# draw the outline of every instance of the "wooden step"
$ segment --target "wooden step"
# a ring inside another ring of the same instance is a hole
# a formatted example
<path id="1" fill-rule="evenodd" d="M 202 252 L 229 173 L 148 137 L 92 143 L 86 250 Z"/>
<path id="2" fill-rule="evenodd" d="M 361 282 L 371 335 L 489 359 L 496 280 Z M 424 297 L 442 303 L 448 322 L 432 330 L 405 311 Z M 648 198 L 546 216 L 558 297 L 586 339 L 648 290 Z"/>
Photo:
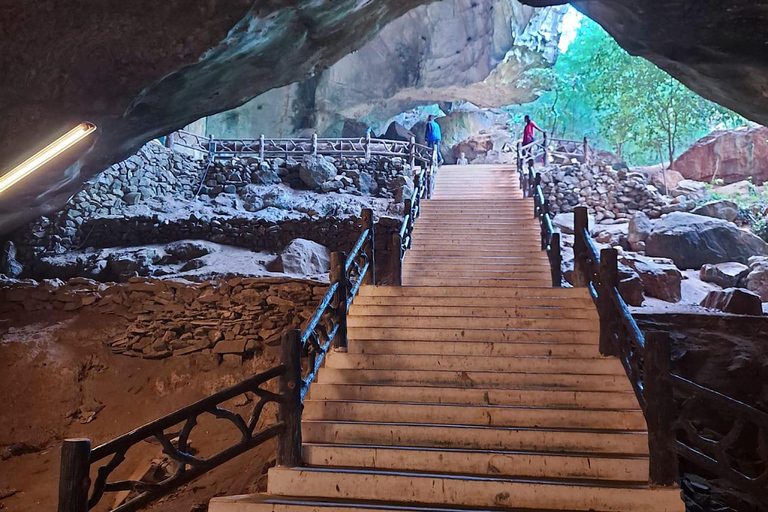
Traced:
<path id="1" fill-rule="evenodd" d="M 522 280 L 532 282 L 548 282 L 540 277 L 549 275 L 549 271 L 538 271 L 534 272 L 528 271 L 490 270 L 477 269 L 470 266 L 466 266 L 462 269 L 457 268 L 445 269 L 439 265 L 431 265 L 426 268 L 414 268 L 408 265 L 403 269 L 404 275 L 415 278 L 429 278 L 448 279 L 452 277 L 461 278 L 486 279 L 509 279 Z"/>
<path id="2" fill-rule="evenodd" d="M 303 461 L 310 466 L 360 468 L 437 473 L 545 478 L 569 478 L 639 482 L 647 482 L 649 470 L 648 458 L 643 456 L 602 455 L 592 454 L 559 454 L 544 452 L 466 450 L 337 444 L 304 444 L 302 448 Z"/>
<path id="3" fill-rule="evenodd" d="M 539 329 L 497 329 L 441 328 L 413 328 L 405 329 L 397 327 L 348 327 L 349 339 L 370 340 L 463 341 L 485 341 L 496 342 L 500 341 L 531 342 L 548 342 L 584 344 L 597 344 L 599 340 L 599 333 L 597 329 L 593 331 L 582 331 Z"/>
<path id="4" fill-rule="evenodd" d="M 584 319 L 597 322 L 599 318 L 596 311 L 589 309 L 575 309 L 564 307 L 483 307 L 458 305 L 454 306 L 447 306 L 430 304 L 426 305 L 399 305 L 398 301 L 394 301 L 386 306 L 367 305 L 363 303 L 355 303 L 349 310 L 350 316 L 382 316 L 405 317 L 488 317 L 511 318 L 546 318 L 569 319 Z"/>
<path id="5" fill-rule="evenodd" d="M 503 450 L 525 450 L 558 453 L 618 453 L 632 455 L 648 455 L 647 433 L 643 431 L 628 431 L 528 428 L 491 427 L 487 426 L 461 426 L 359 422 L 302 421 L 302 439 L 308 443 L 335 443 L 422 447 L 442 447 L 460 449 Z"/>
<path id="6" fill-rule="evenodd" d="M 581 391 L 616 391 L 631 392 L 632 388 L 625 375 L 588 375 L 537 373 L 454 371 L 445 370 L 439 371 L 423 371 L 386 369 L 382 370 L 358 370 L 323 368 L 318 373 L 317 382 L 321 384 L 389 384 L 401 386 L 440 386 L 464 388 L 533 389 Z"/>
<path id="7" fill-rule="evenodd" d="M 497 297 L 489 296 L 465 297 L 444 295 L 440 296 L 423 296 L 401 297 L 388 295 L 374 296 L 358 295 L 355 299 L 352 308 L 367 306 L 409 307 L 419 307 L 427 303 L 435 307 L 456 308 L 469 308 L 514 309 L 536 309 L 540 311 L 542 316 L 547 316 L 550 310 L 569 312 L 586 315 L 586 319 L 595 312 L 595 307 L 591 299 L 585 298 L 581 299 L 564 297 Z"/>
<path id="8" fill-rule="evenodd" d="M 515 507 L 545 510 L 564 510 L 642 512 L 685 512 L 678 489 L 652 489 L 646 485 L 631 485 L 627 483 L 608 484 L 604 482 L 546 479 L 526 479 L 495 477 L 472 477 L 422 473 L 405 473 L 393 471 L 327 468 L 307 468 L 293 469 L 277 467 L 269 469 L 268 492 L 276 495 L 355 499 L 382 501 L 395 499 L 406 503 L 462 505 L 484 507 Z"/>
<path id="9" fill-rule="evenodd" d="M 348 352 L 364 354 L 429 354 L 503 356 L 541 356 L 585 358 L 598 356 L 598 347 L 594 344 L 578 344 L 507 342 L 465 342 L 427 341 L 394 341 L 360 340 L 350 339 L 348 343 Z"/>
<path id="10" fill-rule="evenodd" d="M 326 368 L 341 369 L 365 369 L 369 370 L 382 369 L 411 370 L 437 370 L 515 372 L 573 374 L 600 375 L 625 375 L 624 368 L 616 358 L 557 358 L 545 356 L 529 356 L 517 357 L 462 355 L 360 354 L 336 352 L 326 359 Z"/>
<path id="11" fill-rule="evenodd" d="M 579 409 L 514 406 L 492 406 L 396 403 L 385 402 L 345 401 L 327 401 L 305 400 L 303 418 L 310 420 L 383 422 L 388 423 L 414 423 L 460 425 L 476 425 L 534 428 L 609 429 L 634 430 L 645 431 L 646 425 L 642 411 L 636 410 Z"/>
<path id="12" fill-rule="evenodd" d="M 417 506 L 412 504 L 401 504 L 390 501 L 386 502 L 380 502 L 361 500 L 353 500 L 279 496 L 264 493 L 246 495 L 226 496 L 214 498 L 211 502 L 208 511 L 213 512 L 489 512 L 487 508 L 452 507 L 445 505 L 436 506 L 432 505 Z M 538 511 L 505 508 L 505 512 L 542 512 Z M 559 511 L 563 512 L 576 512 L 574 511 Z"/>
<path id="13" fill-rule="evenodd" d="M 360 296 L 384 296 L 407 297 L 440 297 L 444 296 L 468 298 L 481 297 L 522 297 L 526 298 L 537 297 L 579 299 L 586 301 L 592 301 L 586 288 L 555 288 L 542 286 L 538 287 L 523 287 L 514 289 L 506 287 L 488 287 L 481 290 L 458 286 L 434 287 L 398 286 L 377 286 L 365 285 L 360 288 Z"/>
<path id="14" fill-rule="evenodd" d="M 415 319 L 409 316 L 366 316 L 359 314 L 348 317 L 347 324 L 348 328 L 365 327 L 392 328 L 399 328 L 403 330 L 419 329 L 528 329 L 579 332 L 585 331 L 592 332 L 599 331 L 599 324 L 591 319 L 577 319 L 553 317 L 540 317 L 528 316 L 524 317 L 464 316 L 431 316 L 423 315 Z"/>
<path id="15" fill-rule="evenodd" d="M 314 383 L 310 389 L 309 400 L 338 400 L 425 403 L 456 404 L 470 405 L 475 404 L 581 408 L 586 409 L 640 409 L 633 393 L 612 391 L 599 392 L 591 391 L 577 391 L 481 388 L 472 389 L 453 387 L 398 386 L 373 384 L 363 385 L 343 385 Z"/>

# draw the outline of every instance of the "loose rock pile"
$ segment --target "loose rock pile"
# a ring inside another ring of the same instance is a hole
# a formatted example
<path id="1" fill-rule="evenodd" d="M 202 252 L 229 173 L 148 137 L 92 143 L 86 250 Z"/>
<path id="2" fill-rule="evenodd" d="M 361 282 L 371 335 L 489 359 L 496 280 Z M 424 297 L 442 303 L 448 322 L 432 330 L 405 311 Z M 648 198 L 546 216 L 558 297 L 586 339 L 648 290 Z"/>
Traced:
<path id="1" fill-rule="evenodd" d="M 596 221 L 608 224 L 614 222 L 626 222 L 634 211 L 642 211 L 651 218 L 659 218 L 663 214 L 679 211 L 690 211 L 696 207 L 696 199 L 702 192 L 701 187 L 670 197 L 661 194 L 656 187 L 648 183 L 647 176 L 642 173 L 623 170 L 614 170 L 611 166 L 599 163 L 589 165 L 574 163 L 560 167 L 551 166 L 541 171 L 542 183 L 545 195 L 549 199 L 552 213 L 571 212 L 575 206 L 586 206 L 595 217 Z"/>
<path id="2" fill-rule="evenodd" d="M 0 310 L 5 312 L 58 310 L 63 311 L 81 311 L 87 309 L 98 313 L 118 315 L 132 321 L 124 335 L 108 342 L 113 351 L 128 356 L 157 359 L 200 352 L 219 354 L 224 362 L 240 363 L 243 358 L 261 350 L 266 345 L 277 344 L 284 330 L 299 328 L 309 318 L 327 290 L 327 284 L 303 280 L 237 278 L 197 283 L 135 278 L 124 284 L 106 284 L 83 278 L 74 278 L 65 283 L 58 279 L 42 281 L 14 281 L 0 288 Z"/>

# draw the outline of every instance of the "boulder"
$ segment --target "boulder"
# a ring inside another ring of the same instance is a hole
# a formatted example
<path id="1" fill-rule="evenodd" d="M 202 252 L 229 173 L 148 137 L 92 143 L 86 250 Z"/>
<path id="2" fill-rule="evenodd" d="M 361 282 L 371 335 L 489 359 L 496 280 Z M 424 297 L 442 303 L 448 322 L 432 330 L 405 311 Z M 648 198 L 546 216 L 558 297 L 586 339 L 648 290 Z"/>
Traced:
<path id="1" fill-rule="evenodd" d="M 415 139 L 415 134 L 396 121 L 393 121 L 388 127 L 386 131 L 382 137 L 384 139 L 402 141 L 409 142 L 413 136 Z"/>
<path id="2" fill-rule="evenodd" d="M 750 271 L 746 279 L 746 287 L 751 291 L 757 293 L 764 302 L 768 302 L 768 258 L 760 257 L 754 257 L 749 260 L 750 266 Z"/>
<path id="3" fill-rule="evenodd" d="M 671 190 L 671 194 L 673 197 L 686 196 L 694 196 L 703 195 L 706 190 L 706 184 L 688 179 L 684 179 L 677 183 L 677 185 Z"/>
<path id="4" fill-rule="evenodd" d="M 742 230 L 728 221 L 681 212 L 674 212 L 656 222 L 650 235 L 645 241 L 647 256 L 671 258 L 679 269 L 697 269 L 706 264 L 733 262 L 746 263 L 750 257 L 768 255 L 768 244 L 750 232 Z"/>
<path id="5" fill-rule="evenodd" d="M 700 276 L 702 281 L 716 284 L 724 288 L 738 287 L 750 272 L 750 268 L 742 263 L 733 262 L 714 264 L 707 264 L 701 267 Z"/>
<path id="6" fill-rule="evenodd" d="M 404 176 L 396 176 L 388 185 L 394 196 L 396 202 L 401 203 L 408 199 L 410 199 L 414 191 L 414 181 L 410 177 Z"/>
<path id="7" fill-rule="evenodd" d="M 276 184 L 282 181 L 279 175 L 279 169 L 281 166 L 275 164 L 275 167 L 269 166 L 265 168 L 264 166 L 253 167 L 250 176 L 251 183 L 258 185 L 263 185 Z"/>
<path id="8" fill-rule="evenodd" d="M 330 180 L 338 174 L 333 159 L 325 157 L 321 155 L 305 155 L 303 159 L 299 172 L 300 178 L 306 186 L 314 190 L 322 190 L 322 184 Z"/>
<path id="9" fill-rule="evenodd" d="M 693 146 L 680 156 L 674 164 L 674 168 L 688 179 L 709 182 L 721 178 L 726 185 L 751 178 L 754 183 L 762 183 L 768 180 L 768 128 L 762 127 L 745 127 L 737 129 L 716 131 L 697 141 Z"/>
<path id="10" fill-rule="evenodd" d="M 619 263 L 618 267 L 619 279 L 619 283 L 618 287 L 619 292 L 626 303 L 631 306 L 642 306 L 645 299 L 644 294 L 644 285 L 639 275 L 629 266 Z"/>
<path id="11" fill-rule="evenodd" d="M 732 201 L 726 200 L 716 200 L 704 204 L 694 209 L 691 213 L 704 216 L 722 219 L 732 222 L 738 217 L 739 209 L 737 204 Z"/>
<path id="12" fill-rule="evenodd" d="M 330 268 L 330 250 L 324 246 L 313 241 L 304 239 L 295 239 L 289 243 L 278 257 L 266 267 L 269 271 L 278 272 L 283 272 L 289 274 L 304 276 L 310 276 L 327 273 Z"/>
<path id="13" fill-rule="evenodd" d="M 179 261 L 187 261 L 201 257 L 214 252 L 215 248 L 211 244 L 204 241 L 194 240 L 183 240 L 166 245 L 165 252 L 172 256 L 175 259 Z"/>
<path id="14" fill-rule="evenodd" d="M 565 234 L 574 234 L 575 229 L 574 220 L 574 213 L 559 213 L 553 217 L 553 225 Z M 594 216 L 590 215 L 588 217 L 588 227 L 590 232 L 592 231 L 595 225 L 595 220 Z"/>
<path id="15" fill-rule="evenodd" d="M 13 242 L 9 241 L 5 243 L 0 260 L 0 273 L 4 274 L 8 277 L 13 278 L 19 277 L 23 271 L 23 267 L 16 259 L 16 248 Z"/>
<path id="16" fill-rule="evenodd" d="M 763 313 L 761 300 L 759 296 L 751 291 L 739 288 L 730 288 L 720 291 L 711 291 L 706 297 L 701 304 L 705 308 L 718 310 L 733 314 L 743 315 L 762 316 Z"/>
<path id="17" fill-rule="evenodd" d="M 636 212 L 630 219 L 629 225 L 628 238 L 630 244 L 634 244 L 645 241 L 651 233 L 653 226 L 650 220 L 646 214 L 642 212 Z"/>
<path id="18" fill-rule="evenodd" d="M 627 255 L 621 257 L 621 261 L 636 272 L 642 282 L 645 295 L 669 302 L 679 302 L 682 298 L 681 282 L 683 278 L 681 273 L 670 259 L 658 258 L 653 258 L 636 255 L 631 256 Z"/>
<path id="19" fill-rule="evenodd" d="M 761 189 L 762 187 L 755 187 L 752 182 L 745 180 L 723 186 L 714 187 L 714 191 L 721 196 L 748 196 Z"/>
<path id="20" fill-rule="evenodd" d="M 649 172 L 648 177 L 649 183 L 665 194 L 674 189 L 679 183 L 685 179 L 682 174 L 673 169 L 658 169 L 654 172 Z"/>

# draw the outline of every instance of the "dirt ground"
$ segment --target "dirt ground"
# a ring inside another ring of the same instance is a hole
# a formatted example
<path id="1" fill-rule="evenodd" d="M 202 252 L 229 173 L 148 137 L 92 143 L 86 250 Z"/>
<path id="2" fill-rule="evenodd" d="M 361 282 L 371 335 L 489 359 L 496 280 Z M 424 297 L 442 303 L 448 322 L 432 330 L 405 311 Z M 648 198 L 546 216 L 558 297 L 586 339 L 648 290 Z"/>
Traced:
<path id="1" fill-rule="evenodd" d="M 221 366 L 214 354 L 195 354 L 154 361 L 112 354 L 102 343 L 126 328 L 126 322 L 123 318 L 87 313 L 45 312 L 0 317 L 0 388 L 2 408 L 0 415 L 0 508 L 21 512 L 55 510 L 57 501 L 60 445 L 63 438 L 88 437 L 94 447 L 119 435 L 275 365 L 279 349 L 275 347 L 236 367 Z M 206 510 L 208 501 L 212 496 L 256 492 L 265 488 L 267 470 L 274 459 L 274 440 L 242 455 L 186 486 L 174 495 L 160 501 L 148 510 L 181 512 Z M 237 440 L 240 435 L 229 422 L 202 416 L 191 437 L 191 446 L 205 457 Z M 150 468 L 150 461 L 163 457 L 159 443 L 143 442 L 130 451 L 126 460 L 113 475 L 120 478 L 145 474 Z M 229 402 L 233 410 L 247 419 L 253 404 L 243 395 Z M 96 510 L 107 510 L 125 497 L 111 494 L 104 497 Z M 274 421 L 275 409 L 271 405 L 261 417 L 268 423 Z"/>

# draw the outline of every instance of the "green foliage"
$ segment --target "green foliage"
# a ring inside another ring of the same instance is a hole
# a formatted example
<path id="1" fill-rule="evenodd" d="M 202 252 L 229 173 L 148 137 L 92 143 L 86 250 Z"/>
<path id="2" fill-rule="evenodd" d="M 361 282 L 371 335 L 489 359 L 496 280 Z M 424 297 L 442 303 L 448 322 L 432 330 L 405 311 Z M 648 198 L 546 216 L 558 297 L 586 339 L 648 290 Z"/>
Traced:
<path id="1" fill-rule="evenodd" d="M 768 218 L 764 217 L 755 222 L 752 226 L 752 230 L 754 234 L 761 238 L 768 243 Z"/>
<path id="2" fill-rule="evenodd" d="M 743 125 L 746 121 L 738 115 L 697 95 L 662 70 L 643 58 L 630 56 L 599 25 L 585 17 L 577 37 L 566 53 L 560 56 L 551 79 L 552 89 L 544 94 L 534 104 L 509 107 L 514 122 L 520 123 L 525 113 L 530 113 L 540 126 L 557 137 L 576 139 L 586 136 L 597 146 L 613 150 L 635 165 L 657 164 L 661 160 L 675 160 L 680 150 L 714 129 L 730 128 Z"/>

